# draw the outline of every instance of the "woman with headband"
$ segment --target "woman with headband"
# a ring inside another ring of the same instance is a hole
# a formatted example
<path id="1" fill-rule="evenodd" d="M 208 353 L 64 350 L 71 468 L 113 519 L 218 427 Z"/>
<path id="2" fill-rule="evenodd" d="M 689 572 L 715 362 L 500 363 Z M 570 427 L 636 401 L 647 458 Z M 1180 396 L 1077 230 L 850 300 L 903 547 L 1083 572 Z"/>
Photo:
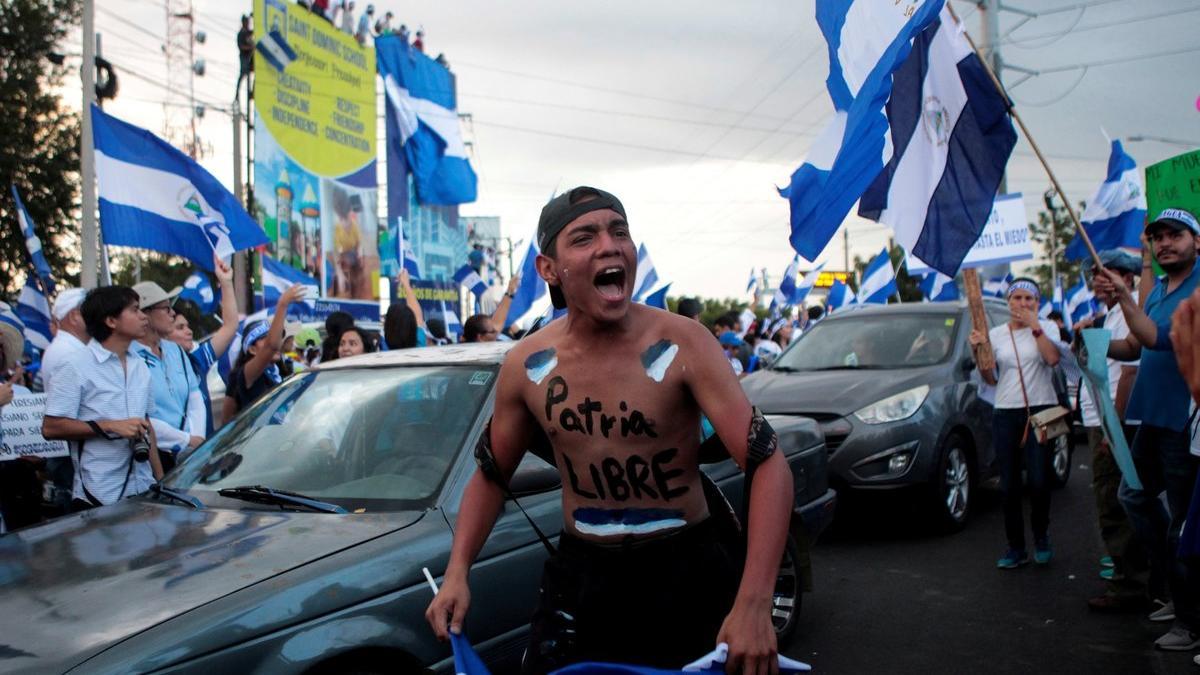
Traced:
<path id="1" fill-rule="evenodd" d="M 1040 291 L 1036 282 L 1028 278 L 1018 278 L 1006 289 L 1011 318 L 1006 324 L 994 327 L 986 334 L 974 329 L 969 337 L 973 349 L 986 342 L 991 342 L 996 364 L 995 371 L 979 370 L 983 380 L 996 387 L 993 417 L 993 445 L 1000 467 L 1008 551 L 996 562 L 999 569 L 1013 569 L 1030 562 L 1025 542 L 1022 500 L 1022 469 L 1029 481 L 1031 496 L 1031 522 L 1034 538 L 1034 560 L 1041 565 L 1049 564 L 1052 556 L 1048 535 L 1051 483 L 1050 446 L 1039 443 L 1030 425 L 1030 416 L 1058 404 L 1051 373 L 1059 360 L 1059 349 L 1038 316 Z"/>

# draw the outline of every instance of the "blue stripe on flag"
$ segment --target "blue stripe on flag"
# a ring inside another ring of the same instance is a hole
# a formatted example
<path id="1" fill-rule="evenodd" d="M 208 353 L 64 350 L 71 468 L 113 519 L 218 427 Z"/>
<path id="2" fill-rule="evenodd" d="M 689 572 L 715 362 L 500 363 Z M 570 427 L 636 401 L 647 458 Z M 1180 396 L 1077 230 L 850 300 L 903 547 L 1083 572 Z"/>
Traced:
<path id="1" fill-rule="evenodd" d="M 501 330 L 505 330 L 515 322 L 519 320 L 530 311 L 535 303 L 548 292 L 546 284 L 538 274 L 536 267 L 536 259 L 538 252 L 536 245 L 531 241 L 528 247 L 519 272 L 520 280 L 518 287 L 511 301 L 505 324 Z"/>

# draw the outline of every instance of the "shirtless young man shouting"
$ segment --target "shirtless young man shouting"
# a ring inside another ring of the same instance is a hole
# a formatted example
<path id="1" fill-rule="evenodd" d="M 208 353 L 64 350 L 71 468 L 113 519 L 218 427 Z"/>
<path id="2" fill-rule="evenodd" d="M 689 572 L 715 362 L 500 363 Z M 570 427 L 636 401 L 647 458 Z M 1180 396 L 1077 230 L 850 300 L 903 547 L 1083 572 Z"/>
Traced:
<path id="1" fill-rule="evenodd" d="M 557 554 L 546 563 L 523 670 L 540 674 L 579 661 L 622 662 L 676 669 L 712 650 L 719 641 L 730 645 L 729 672 L 765 675 L 777 671 L 776 642 L 771 619 L 771 601 L 793 501 L 792 477 L 769 428 L 752 410 L 719 346 L 701 323 L 631 302 L 637 257 L 623 206 L 612 194 L 582 186 L 550 201 L 539 218 L 537 271 L 548 282 L 555 305 L 569 310 L 566 316 L 519 343 L 507 356 L 500 371 L 489 443 L 500 478 L 508 481 L 539 429 L 550 441 L 563 482 L 564 527 Z M 440 639 L 460 631 L 469 604 L 468 573 L 505 501 L 502 487 L 479 470 L 466 488 L 443 586 L 425 613 Z M 745 556 L 737 536 L 711 518 L 701 483 L 698 458 L 701 412 L 706 415 L 738 466 L 756 465 L 751 491 Z"/>

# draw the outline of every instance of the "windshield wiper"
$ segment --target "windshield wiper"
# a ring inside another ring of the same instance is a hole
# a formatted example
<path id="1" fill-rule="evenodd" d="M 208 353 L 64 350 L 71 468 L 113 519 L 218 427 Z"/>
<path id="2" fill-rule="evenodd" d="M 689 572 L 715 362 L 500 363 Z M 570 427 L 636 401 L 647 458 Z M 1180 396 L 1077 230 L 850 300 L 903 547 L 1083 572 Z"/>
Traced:
<path id="1" fill-rule="evenodd" d="M 313 499 L 300 494 L 275 489 L 260 485 L 252 485 L 218 489 L 218 494 L 225 497 L 256 503 L 305 508 L 319 512 L 341 514 L 349 513 L 343 507 Z"/>
<path id="2" fill-rule="evenodd" d="M 832 366 L 807 369 L 811 371 L 824 371 L 847 370 L 857 370 L 861 369 L 866 370 L 879 368 L 879 366 L 867 365 L 836 365 Z"/>
<path id="3" fill-rule="evenodd" d="M 787 366 L 773 366 L 769 369 L 777 372 L 781 372 L 790 373 L 799 372 L 799 369 L 793 367 Z"/>
<path id="4" fill-rule="evenodd" d="M 156 483 L 151 485 L 150 490 L 160 496 L 164 496 L 184 503 L 190 506 L 194 509 L 204 509 L 203 503 L 197 498 L 180 491 Z"/>

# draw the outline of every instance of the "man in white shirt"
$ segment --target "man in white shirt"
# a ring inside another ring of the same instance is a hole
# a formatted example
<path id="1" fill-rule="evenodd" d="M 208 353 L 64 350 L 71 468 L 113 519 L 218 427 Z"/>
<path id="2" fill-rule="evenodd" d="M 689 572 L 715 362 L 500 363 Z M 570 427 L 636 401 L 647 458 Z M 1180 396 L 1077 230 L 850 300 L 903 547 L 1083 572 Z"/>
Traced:
<path id="1" fill-rule="evenodd" d="M 90 290 L 82 305 L 81 312 L 93 340 L 56 372 L 47 401 L 42 433 L 46 439 L 72 441 L 72 458 L 76 464 L 73 506 L 78 510 L 111 504 L 125 497 L 145 492 L 162 474 L 154 433 L 149 421 L 154 405 L 148 369 L 144 361 L 130 352 L 131 342 L 145 335 L 148 328 L 146 316 L 138 306 L 138 294 L 128 287 L 110 286 Z"/>
<path id="2" fill-rule="evenodd" d="M 1095 495 L 1099 529 L 1112 565 L 1100 574 L 1106 581 L 1105 594 L 1089 599 L 1089 608 L 1095 611 L 1139 611 L 1147 608 L 1149 571 L 1146 554 L 1118 498 L 1121 473 L 1103 433 L 1101 413 L 1086 382 L 1081 382 L 1078 402 L 1092 455 L 1093 489 Z M 1111 331 L 1111 340 L 1124 340 L 1130 333 L 1124 314 L 1118 306 L 1118 297 L 1104 288 L 1095 288 L 1095 298 L 1106 306 L 1108 312 L 1097 320 L 1086 319 L 1073 326 L 1075 336 L 1082 328 L 1097 327 Z M 1125 420 L 1125 406 L 1137 375 L 1138 361 L 1125 362 L 1107 358 L 1109 394 L 1124 425 L 1131 423 Z M 1100 259 L 1105 268 L 1119 274 L 1128 287 L 1133 288 L 1135 277 L 1141 270 L 1141 259 L 1118 249 L 1101 251 Z M 1098 269 L 1091 269 L 1092 277 L 1098 273 Z"/>
<path id="3" fill-rule="evenodd" d="M 53 375 L 71 356 L 83 350 L 90 339 L 79 308 L 85 298 L 87 291 L 79 288 L 68 288 L 60 290 L 54 302 L 52 313 L 57 325 L 57 331 L 53 340 L 42 356 L 42 363 L 40 371 L 43 390 L 49 392 Z"/>

